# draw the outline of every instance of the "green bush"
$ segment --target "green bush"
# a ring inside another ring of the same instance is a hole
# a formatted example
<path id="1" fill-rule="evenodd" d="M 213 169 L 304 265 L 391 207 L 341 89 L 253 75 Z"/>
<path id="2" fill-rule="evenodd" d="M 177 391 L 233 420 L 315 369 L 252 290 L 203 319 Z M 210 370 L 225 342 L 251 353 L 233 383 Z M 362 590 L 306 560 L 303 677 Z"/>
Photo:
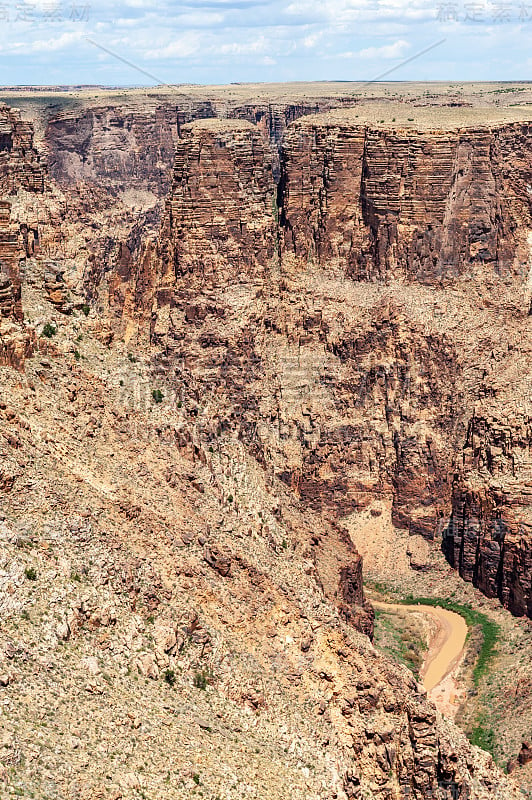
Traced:
<path id="1" fill-rule="evenodd" d="M 202 690 L 205 690 L 207 685 L 207 680 L 205 674 L 202 672 L 197 672 L 194 677 L 194 686 Z"/>
<path id="2" fill-rule="evenodd" d="M 168 686 L 173 687 L 176 681 L 176 678 L 175 671 L 171 669 L 166 669 L 164 673 L 164 679 Z"/>
<path id="3" fill-rule="evenodd" d="M 211 677 L 209 671 L 202 670 L 195 673 L 194 680 L 194 687 L 202 690 L 206 690 L 210 677 Z"/>
<path id="4" fill-rule="evenodd" d="M 164 396 L 160 389 L 156 389 L 152 390 L 152 396 L 155 403 L 161 403 L 164 397 Z"/>
<path id="5" fill-rule="evenodd" d="M 57 327 L 54 325 L 50 323 L 46 323 L 43 328 L 42 333 L 42 335 L 46 337 L 47 338 L 52 338 L 57 332 Z"/>
<path id="6" fill-rule="evenodd" d="M 90 307 L 88 304 L 84 304 L 81 306 L 81 310 L 85 316 L 88 316 L 90 311 Z"/>
<path id="7" fill-rule="evenodd" d="M 495 739 L 495 734 L 493 729 L 487 726 L 484 717 L 482 717 L 477 725 L 473 729 L 470 738 L 471 743 L 494 755 Z"/>
<path id="8" fill-rule="evenodd" d="M 36 570 L 32 567 L 29 567 L 25 568 L 25 576 L 28 580 L 32 581 L 36 581 L 37 579 L 37 574 Z"/>

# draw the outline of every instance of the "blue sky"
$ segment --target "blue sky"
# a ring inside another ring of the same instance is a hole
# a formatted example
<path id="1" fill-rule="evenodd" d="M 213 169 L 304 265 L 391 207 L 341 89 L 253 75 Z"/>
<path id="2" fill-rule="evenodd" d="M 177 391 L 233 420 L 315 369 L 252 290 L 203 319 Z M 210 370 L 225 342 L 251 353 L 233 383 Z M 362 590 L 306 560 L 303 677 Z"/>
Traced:
<path id="1" fill-rule="evenodd" d="M 340 80 L 369 80 L 394 67 L 444 38 L 445 42 L 395 70 L 389 78 L 397 80 L 532 80 L 532 58 L 529 47 L 532 33 L 532 0 L 505 2 L 417 0 L 296 0 L 264 2 L 257 0 L 189 0 L 185 3 L 145 0 L 126 0 L 116 3 L 43 0 L 0 0 L 0 84 L 69 84 L 154 85 L 157 80 L 164 83 L 221 83 L 239 81 Z M 90 43 L 89 39 L 153 75 L 153 80 Z"/>

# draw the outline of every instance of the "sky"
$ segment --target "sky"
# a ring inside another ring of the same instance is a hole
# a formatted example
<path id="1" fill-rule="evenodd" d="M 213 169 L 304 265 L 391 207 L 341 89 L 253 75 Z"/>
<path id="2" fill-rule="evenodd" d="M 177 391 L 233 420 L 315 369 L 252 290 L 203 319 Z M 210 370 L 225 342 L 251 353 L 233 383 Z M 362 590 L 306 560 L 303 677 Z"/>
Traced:
<path id="1" fill-rule="evenodd" d="M 61 0 L 0 0 L 0 85 L 98 84 L 127 86 L 164 84 L 341 80 L 368 81 L 387 73 L 390 80 L 532 80 L 532 0 L 515 0 L 507 2 L 416 0 L 270 0 L 188 0 L 182 3 L 165 0 L 124 0 L 114 3 Z"/>

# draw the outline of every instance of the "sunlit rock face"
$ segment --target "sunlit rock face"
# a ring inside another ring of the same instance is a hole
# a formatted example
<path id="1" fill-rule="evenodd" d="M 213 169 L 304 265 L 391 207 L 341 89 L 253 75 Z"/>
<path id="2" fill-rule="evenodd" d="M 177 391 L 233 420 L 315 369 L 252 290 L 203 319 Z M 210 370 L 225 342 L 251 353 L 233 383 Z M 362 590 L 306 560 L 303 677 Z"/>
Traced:
<path id="1" fill-rule="evenodd" d="M 37 597 L 42 613 L 31 613 L 39 634 L 23 638 L 18 628 L 1 629 L 2 651 L 11 664 L 1 679 L 17 701 L 17 722 L 35 711 L 34 685 L 41 704 L 56 704 L 66 685 L 77 701 L 61 703 L 61 723 L 68 732 L 83 719 L 100 755 L 96 763 L 80 735 L 66 755 L 59 746 L 46 748 L 47 791 L 101 796 L 147 785 L 161 799 L 170 791 L 160 756 L 186 768 L 183 780 L 198 786 L 189 753 L 202 762 L 201 782 L 216 796 L 227 783 L 227 764 L 236 763 L 248 783 L 273 800 L 294 796 L 425 800 L 428 796 L 517 799 L 518 792 L 492 761 L 438 714 L 410 672 L 391 663 L 372 647 L 373 613 L 364 596 L 362 562 L 348 529 L 357 512 L 391 507 L 394 525 L 439 541 L 461 573 L 519 613 L 529 612 L 529 432 L 525 370 L 529 357 L 528 233 L 529 135 L 526 124 L 434 130 L 373 127 L 344 114 L 289 121 L 284 111 L 274 126 L 275 153 L 271 126 L 249 106 L 238 112 L 246 121 L 215 119 L 217 108 L 205 105 L 206 120 L 191 123 L 155 113 L 131 117 L 121 107 L 83 115 L 84 125 L 57 117 L 42 135 L 53 175 L 31 145 L 31 126 L 5 108 L 0 143 L 0 257 L 2 492 L 8 511 L 2 532 L 9 578 L 6 605 L 12 614 Z M 136 775 L 115 775 L 113 753 L 131 747 L 155 758 Z M 21 554 L 28 550 L 40 569 L 23 571 Z M 39 671 L 28 653 L 28 641 L 39 643 Z M 173 713 L 184 697 L 186 714 Z M 173 173 L 159 167 L 171 157 Z M 35 736 L 35 758 L 44 758 Z"/>

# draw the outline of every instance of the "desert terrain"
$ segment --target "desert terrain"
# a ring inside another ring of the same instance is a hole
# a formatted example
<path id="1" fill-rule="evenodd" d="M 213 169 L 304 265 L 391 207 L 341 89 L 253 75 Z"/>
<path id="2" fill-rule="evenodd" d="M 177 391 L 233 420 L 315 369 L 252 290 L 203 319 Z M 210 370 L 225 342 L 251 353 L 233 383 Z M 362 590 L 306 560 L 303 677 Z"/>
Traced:
<path id="1" fill-rule="evenodd" d="M 49 800 L 231 798 L 516 800 L 532 793 L 532 470 L 530 385 L 532 269 L 532 84 L 319 83 L 139 89 L 92 87 L 5 87 L 0 97 L 0 794 Z"/>

